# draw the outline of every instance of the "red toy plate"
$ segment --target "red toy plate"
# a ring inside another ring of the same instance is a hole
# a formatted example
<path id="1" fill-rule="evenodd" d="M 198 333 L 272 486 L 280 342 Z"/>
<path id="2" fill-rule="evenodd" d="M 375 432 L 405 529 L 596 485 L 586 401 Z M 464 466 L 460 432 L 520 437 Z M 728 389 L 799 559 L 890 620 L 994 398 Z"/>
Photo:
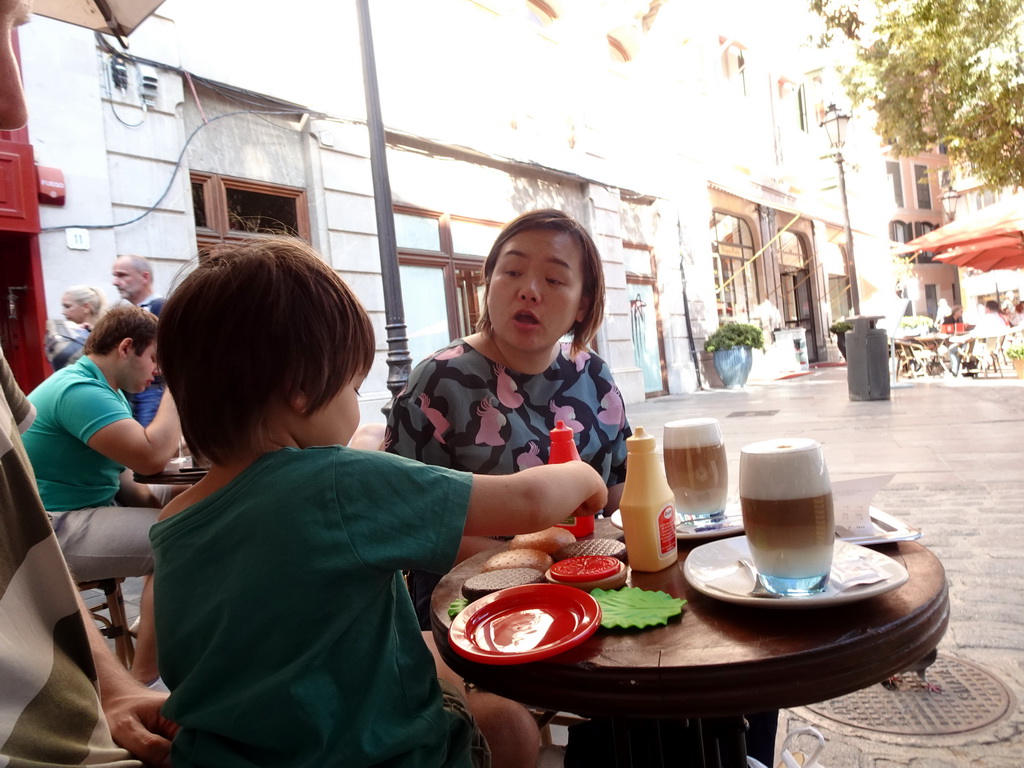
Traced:
<path id="1" fill-rule="evenodd" d="M 553 564 L 550 569 L 551 575 L 559 581 L 570 583 L 596 581 L 616 575 L 620 571 L 621 563 L 617 558 L 607 556 L 579 556 L 565 559 Z"/>
<path id="2" fill-rule="evenodd" d="M 499 665 L 519 664 L 549 658 L 581 643 L 599 628 L 602 610 L 596 600 L 587 593 L 575 588 L 561 585 L 532 584 L 500 590 L 472 603 L 455 618 L 449 633 L 449 643 L 459 655 L 476 662 Z"/>

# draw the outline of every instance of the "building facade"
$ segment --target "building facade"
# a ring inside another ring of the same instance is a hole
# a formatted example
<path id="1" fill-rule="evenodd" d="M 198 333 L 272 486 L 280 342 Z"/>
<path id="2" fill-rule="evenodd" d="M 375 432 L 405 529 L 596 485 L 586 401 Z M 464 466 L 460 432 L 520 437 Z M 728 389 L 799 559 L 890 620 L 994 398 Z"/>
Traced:
<path id="1" fill-rule="evenodd" d="M 595 347 L 608 360 L 627 403 L 667 393 L 685 393 L 709 384 L 704 338 L 723 321 L 753 322 L 765 329 L 770 348 L 757 358 L 755 375 L 772 376 L 801 365 L 791 332 L 806 338 L 804 363 L 837 358 L 827 330 L 832 319 L 851 313 L 850 262 L 830 147 L 819 125 L 827 104 L 841 98 L 815 52 L 799 49 L 798 3 L 728 2 L 708 11 L 666 0 L 439 0 L 370 2 L 405 317 L 414 361 L 473 327 L 482 294 L 476 273 L 499 227 L 520 212 L 541 207 L 563 208 L 585 223 L 601 250 L 608 289 L 606 316 Z M 11 220 L 2 276 L 15 320 L 0 328 L 23 387 L 29 389 L 47 373 L 40 346 L 45 318 L 57 314 L 63 289 L 78 282 L 111 288 L 110 267 L 117 254 L 140 253 L 155 263 L 158 290 L 169 291 L 178 272 L 209 244 L 263 233 L 289 233 L 308 239 L 356 290 L 375 322 L 380 356 L 361 392 L 365 419 L 376 419 L 388 400 L 384 302 L 359 41 L 354 6 L 296 0 L 283 18 L 279 3 L 252 0 L 241 14 L 235 6 L 169 0 L 131 36 L 130 50 L 84 30 L 39 17 L 17 33 L 31 115 L 28 129 L 0 145 L 28 153 L 25 189 L 63 187 L 63 196 L 31 200 L 38 219 Z M 847 175 L 862 309 L 894 291 L 888 231 L 893 212 L 868 205 L 889 182 L 876 141 L 851 135 L 843 154 L 860 169 Z"/>

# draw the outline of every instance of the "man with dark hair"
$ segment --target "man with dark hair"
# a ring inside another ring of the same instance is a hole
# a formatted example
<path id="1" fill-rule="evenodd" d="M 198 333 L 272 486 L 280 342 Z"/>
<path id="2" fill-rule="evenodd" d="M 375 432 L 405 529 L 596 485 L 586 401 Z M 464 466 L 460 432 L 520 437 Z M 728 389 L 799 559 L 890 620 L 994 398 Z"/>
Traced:
<path id="1" fill-rule="evenodd" d="M 166 695 L 148 690 L 133 681 L 112 655 L 76 591 L 37 492 L 20 435 L 33 422 L 34 409 L 19 388 L 4 357 L 0 353 L 0 596 L 0 758 L 1 765 L 92 766 L 142 768 L 132 754 L 152 765 L 165 765 L 176 726 L 159 714 Z M 27 0 L 0 0 L 0 130 L 15 130 L 26 123 L 26 108 L 12 42 L 12 30 L 30 19 L 31 3 Z"/>
<path id="2" fill-rule="evenodd" d="M 153 271 L 149 261 L 144 257 L 133 254 L 119 255 L 112 268 L 113 282 L 122 298 L 141 308 L 150 311 L 159 318 L 165 299 L 154 291 L 153 284 Z M 142 391 L 129 397 L 134 417 L 144 426 L 148 426 L 155 416 L 160 403 L 164 388 L 162 379 L 158 374 L 151 383 Z"/>
<path id="3" fill-rule="evenodd" d="M 167 497 L 157 498 L 148 487 L 134 483 L 128 469 L 147 475 L 160 472 L 177 452 L 181 433 L 176 409 L 169 395 L 164 396 L 156 416 L 147 428 L 133 418 L 124 393 L 141 392 L 156 374 L 156 316 L 131 304 L 114 307 L 96 324 L 87 341 L 82 358 L 48 378 L 28 396 L 38 415 L 23 438 L 34 469 L 40 494 L 72 572 L 78 581 L 152 574 L 153 558 L 148 533 Z M 154 640 L 145 609 L 139 631 L 139 649 L 132 672 L 138 680 L 149 683 L 157 678 Z"/>

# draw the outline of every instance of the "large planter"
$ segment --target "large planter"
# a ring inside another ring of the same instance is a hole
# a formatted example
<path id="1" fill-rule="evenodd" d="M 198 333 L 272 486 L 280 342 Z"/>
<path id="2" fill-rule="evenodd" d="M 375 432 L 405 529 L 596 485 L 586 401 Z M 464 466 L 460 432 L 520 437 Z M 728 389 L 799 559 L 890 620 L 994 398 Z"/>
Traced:
<path id="1" fill-rule="evenodd" d="M 703 350 L 699 352 L 699 365 L 702 378 L 704 383 L 708 388 L 715 389 L 721 389 L 725 386 L 715 369 L 713 359 L 713 353 Z"/>
<path id="2" fill-rule="evenodd" d="M 746 384 L 753 362 L 752 350 L 748 345 L 713 351 L 713 366 L 727 389 L 741 388 Z"/>
<path id="3" fill-rule="evenodd" d="M 847 358 L 846 351 L 846 332 L 836 334 L 837 346 L 844 360 Z"/>
<path id="4" fill-rule="evenodd" d="M 1024 359 L 1014 358 L 1012 362 L 1018 379 L 1024 379 Z"/>

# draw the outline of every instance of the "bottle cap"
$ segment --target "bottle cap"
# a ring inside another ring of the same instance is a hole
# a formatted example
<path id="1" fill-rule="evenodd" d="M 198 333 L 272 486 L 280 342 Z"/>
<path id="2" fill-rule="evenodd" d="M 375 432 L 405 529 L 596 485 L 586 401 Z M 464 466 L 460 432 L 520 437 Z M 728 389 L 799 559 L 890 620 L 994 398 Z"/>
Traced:
<path id="1" fill-rule="evenodd" d="M 627 438 L 626 442 L 628 453 L 649 453 L 654 452 L 656 443 L 654 436 L 647 433 L 642 426 L 638 426 L 631 437 Z"/>
<path id="2" fill-rule="evenodd" d="M 559 441 L 574 440 L 574 434 L 572 429 L 565 425 L 564 421 L 558 420 L 555 427 L 550 432 L 550 434 L 552 441 Z"/>

